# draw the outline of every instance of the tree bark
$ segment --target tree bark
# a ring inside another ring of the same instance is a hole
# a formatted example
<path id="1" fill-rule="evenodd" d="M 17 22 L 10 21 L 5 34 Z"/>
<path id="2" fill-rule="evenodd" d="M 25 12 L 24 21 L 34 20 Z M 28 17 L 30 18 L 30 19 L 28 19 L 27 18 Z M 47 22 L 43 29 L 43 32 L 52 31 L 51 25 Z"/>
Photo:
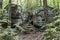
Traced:
<path id="1" fill-rule="evenodd" d="M 47 12 L 48 14 L 47 5 L 47 0 L 43 0 L 43 4 L 44 10 L 45 21 L 47 24 L 48 20 L 48 17 Z"/>
<path id="2" fill-rule="evenodd" d="M 40 6 L 42 6 L 42 1 L 40 0 Z"/>
<path id="3" fill-rule="evenodd" d="M 8 11 L 10 21 L 12 22 L 11 17 L 11 0 L 9 0 Z M 12 26 L 11 23 L 10 25 Z"/>
<path id="4" fill-rule="evenodd" d="M 0 0 L 0 8 L 2 8 L 2 4 L 3 0 Z"/>

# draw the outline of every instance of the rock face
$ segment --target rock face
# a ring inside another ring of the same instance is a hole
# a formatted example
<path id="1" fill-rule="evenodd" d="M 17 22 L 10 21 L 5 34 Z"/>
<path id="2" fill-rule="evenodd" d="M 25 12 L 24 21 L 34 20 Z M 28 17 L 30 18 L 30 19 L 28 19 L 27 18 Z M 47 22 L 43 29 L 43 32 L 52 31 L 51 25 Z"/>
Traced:
<path id="1" fill-rule="evenodd" d="M 9 17 L 7 10 L 4 10 L 2 14 L 2 19 L 8 19 Z"/>
<path id="2" fill-rule="evenodd" d="M 35 16 L 33 20 L 33 24 L 41 26 L 45 24 L 43 24 L 45 21 L 44 10 L 43 6 L 38 7 L 40 8 L 36 8 L 38 9 L 34 11 L 33 14 Z M 56 15 L 56 11 L 52 9 L 54 8 L 47 6 L 48 14 L 47 13 L 48 17 L 48 21 L 49 23 L 55 20 L 54 19 L 53 17 Z"/>
<path id="3" fill-rule="evenodd" d="M 14 25 L 15 24 L 19 25 L 24 23 L 24 21 L 25 23 L 28 17 L 28 13 L 27 13 L 23 11 L 22 10 L 20 6 L 16 5 L 14 6 L 12 6 L 11 9 L 11 21 Z"/>
<path id="4" fill-rule="evenodd" d="M 9 15 L 8 10 L 9 8 L 7 4 L 6 9 L 2 14 L 3 19 L 10 19 L 12 23 L 12 26 L 13 24 L 20 25 L 26 22 L 26 21 L 28 17 L 28 13 L 25 12 L 21 10 L 23 9 L 18 5 L 14 4 L 11 4 L 11 13 Z"/>
<path id="5" fill-rule="evenodd" d="M 26 23 L 27 20 L 29 20 L 29 14 L 26 12 L 22 11 L 22 9 L 19 5 L 13 4 L 11 4 L 11 13 L 9 15 L 8 10 L 9 8 L 7 4 L 7 7 L 4 9 L 6 9 L 2 14 L 3 20 L 5 18 L 6 19 L 10 19 L 12 23 L 11 25 L 16 24 L 16 25 L 20 25 Z M 35 11 L 34 11 L 32 16 L 33 18 L 32 22 L 33 24 L 33 25 L 41 27 L 42 26 L 43 26 L 45 21 L 44 10 L 43 6 L 38 7 Z M 56 15 L 56 11 L 52 9 L 54 8 L 47 6 L 48 14 L 48 21 L 49 23 L 55 20 L 54 19 L 53 17 Z"/>

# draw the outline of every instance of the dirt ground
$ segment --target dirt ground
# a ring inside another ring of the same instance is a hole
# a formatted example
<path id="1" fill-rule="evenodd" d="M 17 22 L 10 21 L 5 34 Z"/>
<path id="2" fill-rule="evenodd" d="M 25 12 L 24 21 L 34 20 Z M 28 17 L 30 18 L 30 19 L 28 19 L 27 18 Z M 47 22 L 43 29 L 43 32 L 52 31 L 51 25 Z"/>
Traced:
<path id="1" fill-rule="evenodd" d="M 25 35 L 21 34 L 19 36 L 19 40 L 41 40 L 42 36 L 43 35 L 39 32 L 32 34 L 23 34 Z"/>

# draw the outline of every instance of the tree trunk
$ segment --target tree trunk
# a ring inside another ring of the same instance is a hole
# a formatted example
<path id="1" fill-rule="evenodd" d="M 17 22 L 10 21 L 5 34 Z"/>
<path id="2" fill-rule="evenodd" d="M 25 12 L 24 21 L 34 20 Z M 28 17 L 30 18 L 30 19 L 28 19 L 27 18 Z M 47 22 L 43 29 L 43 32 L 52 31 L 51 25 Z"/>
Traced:
<path id="1" fill-rule="evenodd" d="M 48 20 L 48 17 L 47 12 L 48 14 L 47 7 L 47 0 L 43 0 L 43 4 L 44 10 L 45 21 L 47 24 Z"/>
<path id="2" fill-rule="evenodd" d="M 0 0 L 0 8 L 2 8 L 2 4 L 3 0 Z"/>
<path id="3" fill-rule="evenodd" d="M 40 6 L 42 6 L 42 1 L 40 0 Z"/>
<path id="4" fill-rule="evenodd" d="M 9 0 L 8 11 L 9 15 L 9 19 L 11 20 L 12 23 L 11 16 L 11 0 Z M 10 25 L 11 25 L 11 24 L 10 23 Z"/>

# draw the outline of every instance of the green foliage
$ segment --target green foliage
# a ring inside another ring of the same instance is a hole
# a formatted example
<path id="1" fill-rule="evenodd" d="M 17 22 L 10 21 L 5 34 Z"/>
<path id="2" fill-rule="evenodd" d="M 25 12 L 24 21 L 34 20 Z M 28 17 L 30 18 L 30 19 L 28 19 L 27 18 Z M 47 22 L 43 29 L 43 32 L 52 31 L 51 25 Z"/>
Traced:
<path id="1" fill-rule="evenodd" d="M 6 6 L 7 5 L 8 5 L 9 0 L 3 0 L 3 6 L 2 4 L 3 10 Z"/>
<path id="2" fill-rule="evenodd" d="M 48 29 L 47 29 L 43 32 L 43 36 L 42 40 L 51 40 L 59 34 L 60 33 L 56 31 L 56 28 L 50 28 Z"/>
<path id="3" fill-rule="evenodd" d="M 1 24 L 2 25 L 4 23 L 11 23 L 9 20 L 6 19 L 0 20 L 0 40 L 13 40 L 16 35 L 16 31 L 15 33 L 16 29 L 11 29 L 10 26 L 7 28 L 6 29 L 2 28 Z"/>
<path id="4" fill-rule="evenodd" d="M 2 39 L 7 40 L 13 40 L 14 38 L 15 35 L 16 37 L 15 29 L 8 28 L 6 29 L 0 28 L 0 39 L 4 40 Z"/>
<path id="5" fill-rule="evenodd" d="M 11 23 L 11 21 L 7 19 L 2 19 L 4 20 L 0 20 L 0 23 L 5 23 L 3 22 L 7 23 Z"/>
<path id="6" fill-rule="evenodd" d="M 59 13 L 60 9 L 58 12 L 58 15 L 54 17 L 55 19 L 55 21 L 51 23 L 45 25 L 46 30 L 43 32 L 43 36 L 42 40 L 51 40 L 58 35 L 60 35 L 60 11 Z"/>
<path id="7" fill-rule="evenodd" d="M 60 11 L 58 12 L 56 13 L 58 13 L 57 16 L 54 17 L 55 21 L 51 23 L 45 25 L 44 27 L 45 29 L 43 33 L 43 36 L 42 40 L 52 40 L 52 37 L 53 39 L 56 35 L 60 34 Z M 37 0 L 24 0 L 23 3 L 22 1 L 20 6 L 28 12 L 30 12 L 32 14 L 35 9 L 37 9 L 38 6 L 43 5 L 43 1 Z M 0 39 L 9 40 L 17 40 L 19 39 L 14 39 L 15 36 L 16 38 L 16 31 L 15 33 L 16 29 L 13 29 L 9 28 L 5 29 L 0 26 Z M 48 7 L 49 6 L 50 6 L 56 9 L 56 8 L 60 9 L 60 0 L 47 0 Z M 7 5 L 8 5 L 9 0 L 3 0 L 3 6 L 1 10 L 0 8 L 0 16 L 6 6 Z M 10 20 L 4 19 L 2 20 L 0 20 L 0 25 L 3 23 L 11 23 Z M 22 32 L 25 31 L 22 27 L 19 26 L 15 27 L 20 29 L 18 30 L 22 30 Z M 12 0 L 13 3 L 15 0 Z M 16 3 L 16 2 L 15 1 L 15 3 Z M 40 4 L 40 2 L 41 2 L 41 3 Z M 17 38 L 18 38 L 18 37 L 17 36 Z"/>

